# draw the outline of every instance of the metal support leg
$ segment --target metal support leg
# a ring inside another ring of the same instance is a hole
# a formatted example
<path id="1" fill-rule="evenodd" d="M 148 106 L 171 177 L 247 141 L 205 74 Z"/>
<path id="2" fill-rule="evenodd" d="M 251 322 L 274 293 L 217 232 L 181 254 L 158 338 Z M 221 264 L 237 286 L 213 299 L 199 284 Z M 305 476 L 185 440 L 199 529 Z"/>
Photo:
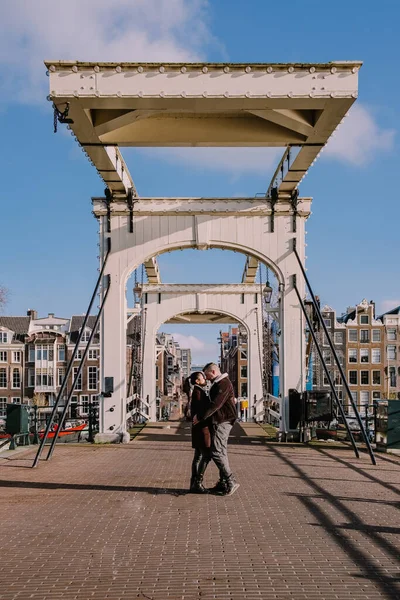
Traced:
<path id="1" fill-rule="evenodd" d="M 300 304 L 305 317 L 316 348 L 323 366 L 326 375 L 337 406 L 343 419 L 351 442 L 355 453 L 356 457 L 359 458 L 359 452 L 357 447 L 352 433 L 348 425 L 345 415 L 343 407 L 338 397 L 332 378 L 325 361 L 323 357 L 323 353 L 318 343 L 318 340 L 314 331 L 312 325 L 311 321 L 308 315 L 303 301 L 296 285 L 293 286 L 295 290 Z"/>
<path id="2" fill-rule="evenodd" d="M 39 447 L 32 466 L 33 468 L 37 466 L 55 418 L 60 403 L 62 398 L 71 372 L 73 367 L 74 359 L 77 353 L 86 326 L 96 297 L 99 286 L 104 275 L 104 271 L 111 251 L 111 241 L 109 237 L 107 240 L 107 250 L 100 273 L 85 316 L 73 353 L 71 357 L 63 380 L 49 419 L 47 423 L 45 431 L 40 443 Z"/>
<path id="3" fill-rule="evenodd" d="M 362 435 L 370 456 L 372 464 L 376 465 L 376 461 L 370 441 L 367 435 L 359 413 L 358 408 L 354 400 L 346 378 L 345 374 L 341 365 L 335 348 L 328 331 L 320 310 L 319 304 L 314 294 L 302 263 L 296 248 L 296 241 L 294 238 L 293 243 L 293 250 L 298 262 L 310 294 L 321 325 L 322 325 L 328 343 L 337 365 L 341 377 L 347 394 L 357 419 Z"/>
<path id="4" fill-rule="evenodd" d="M 51 443 L 46 460 L 49 460 L 52 456 L 60 432 L 63 426 L 66 415 L 70 405 L 71 399 L 80 375 L 92 341 L 96 333 L 108 294 L 110 287 L 110 277 L 108 274 L 108 282 L 93 328 L 79 365 L 70 390 L 68 394 L 58 426 Z"/>

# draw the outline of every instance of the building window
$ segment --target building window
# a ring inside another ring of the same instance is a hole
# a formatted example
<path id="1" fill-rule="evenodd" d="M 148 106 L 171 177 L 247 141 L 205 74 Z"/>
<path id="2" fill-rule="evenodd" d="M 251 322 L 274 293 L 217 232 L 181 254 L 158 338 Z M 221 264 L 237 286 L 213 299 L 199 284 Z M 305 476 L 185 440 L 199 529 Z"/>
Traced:
<path id="1" fill-rule="evenodd" d="M 92 404 L 97 407 L 99 404 L 99 396 L 97 395 L 93 395 L 91 396 Z"/>
<path id="2" fill-rule="evenodd" d="M 337 355 L 339 362 L 339 363 L 342 367 L 344 364 L 344 355 L 342 351 L 337 351 Z"/>
<path id="3" fill-rule="evenodd" d="M 0 368 L 0 388 L 7 388 L 7 369 L 5 368 Z"/>
<path id="4" fill-rule="evenodd" d="M 57 373 L 57 385 L 60 386 L 62 385 L 65 375 L 65 368 L 58 368 Z"/>
<path id="5" fill-rule="evenodd" d="M 241 350 L 240 353 L 240 359 L 243 360 L 247 360 L 247 350 Z"/>
<path id="6" fill-rule="evenodd" d="M 241 383 L 241 397 L 247 398 L 247 383 Z"/>
<path id="7" fill-rule="evenodd" d="M 7 401 L 7 397 L 0 397 L 0 417 L 6 417 L 6 411 Z"/>
<path id="8" fill-rule="evenodd" d="M 159 378 L 159 368 L 157 364 L 156 366 L 156 380 L 160 379 Z"/>
<path id="9" fill-rule="evenodd" d="M 360 394 L 360 406 L 367 406 L 369 405 L 370 395 L 369 391 L 361 391 Z"/>
<path id="10" fill-rule="evenodd" d="M 328 386 L 329 384 L 330 386 L 329 381 L 327 376 L 324 370 L 323 375 L 323 386 Z"/>
<path id="11" fill-rule="evenodd" d="M 374 364 L 379 364 L 381 361 L 381 353 L 380 349 L 374 349 L 374 347 L 371 351 L 371 362 Z"/>
<path id="12" fill-rule="evenodd" d="M 357 349 L 349 349 L 348 352 L 348 359 L 349 363 L 357 363 Z"/>
<path id="13" fill-rule="evenodd" d="M 363 363 L 368 363 L 369 361 L 369 350 L 367 349 L 360 349 L 360 362 Z"/>
<path id="14" fill-rule="evenodd" d="M 396 346 L 394 345 L 388 345 L 387 348 L 387 356 L 388 360 L 395 360 L 396 358 Z"/>
<path id="15" fill-rule="evenodd" d="M 349 329 L 348 332 L 348 341 L 351 342 L 356 342 L 358 341 L 357 334 L 357 329 Z"/>
<path id="16" fill-rule="evenodd" d="M 20 363 L 21 361 L 21 351 L 13 351 L 12 354 L 12 362 L 15 363 Z"/>
<path id="17" fill-rule="evenodd" d="M 331 326 L 331 319 L 329 318 L 325 318 L 323 319 L 325 324 L 329 329 Z"/>
<path id="18" fill-rule="evenodd" d="M 392 367 L 389 367 L 389 373 L 390 387 L 396 388 L 396 370 L 394 366 L 390 366 Z"/>
<path id="19" fill-rule="evenodd" d="M 243 292 L 240 296 L 240 303 L 243 304 L 244 304 L 245 300 L 244 294 Z"/>
<path id="20" fill-rule="evenodd" d="M 379 391 L 374 391 L 373 394 L 373 399 L 375 400 L 379 400 L 381 397 L 381 392 Z"/>
<path id="21" fill-rule="evenodd" d="M 61 344 L 57 346 L 58 356 L 58 360 L 59 362 L 63 362 L 66 360 L 65 353 L 65 345 Z"/>
<path id="22" fill-rule="evenodd" d="M 81 404 L 80 409 L 80 415 L 83 416 L 87 415 L 89 411 L 89 396 L 87 395 L 82 395 L 80 398 L 81 402 L 79 403 Z"/>
<path id="23" fill-rule="evenodd" d="M 396 329 L 392 329 L 392 328 L 387 330 L 387 340 L 390 341 L 395 341 L 396 339 Z"/>
<path id="24" fill-rule="evenodd" d="M 334 340 L 335 344 L 343 344 L 343 332 L 335 332 L 334 335 Z"/>
<path id="25" fill-rule="evenodd" d="M 36 360 L 41 361 L 46 361 L 50 360 L 51 362 L 54 358 L 53 353 L 53 348 L 51 345 L 50 347 L 46 345 L 37 345 L 36 348 Z"/>
<path id="26" fill-rule="evenodd" d="M 372 384 L 375 385 L 380 385 L 381 383 L 381 371 L 377 370 L 373 370 L 372 373 Z"/>
<path id="27" fill-rule="evenodd" d="M 342 380 L 340 374 L 336 373 L 334 379 L 334 385 L 337 386 L 341 386 L 342 384 Z"/>
<path id="28" fill-rule="evenodd" d="M 7 343 L 8 341 L 8 334 L 5 332 L 0 332 L 0 343 Z"/>
<path id="29" fill-rule="evenodd" d="M 97 367 L 88 367 L 88 389 L 91 390 L 97 390 L 97 384 L 98 386 L 97 379 Z"/>
<path id="30" fill-rule="evenodd" d="M 360 375 L 360 384 L 363 385 L 369 385 L 369 371 L 365 370 L 361 370 Z"/>
<path id="31" fill-rule="evenodd" d="M 35 385 L 35 370 L 33 369 L 28 369 L 28 387 L 34 387 Z"/>
<path id="32" fill-rule="evenodd" d="M 88 355 L 89 360 L 96 360 L 98 356 L 97 351 L 97 349 L 90 349 Z"/>
<path id="33" fill-rule="evenodd" d="M 381 340 L 381 332 L 379 329 L 376 329 L 372 330 L 372 341 L 375 342 L 380 342 Z"/>
<path id="34" fill-rule="evenodd" d="M 323 358 L 325 362 L 327 365 L 331 365 L 331 354 L 330 350 L 323 350 Z"/>
<path id="35" fill-rule="evenodd" d="M 367 343 L 370 341 L 369 330 L 367 330 L 363 329 L 365 330 L 360 330 L 360 342 L 363 343 Z"/>
<path id="36" fill-rule="evenodd" d="M 323 333 L 322 338 L 322 345 L 325 346 L 329 346 L 328 340 L 326 335 L 327 334 Z"/>
<path id="37" fill-rule="evenodd" d="M 75 355 L 74 360 L 81 360 L 83 355 L 83 354 L 82 350 L 78 349 Z"/>
<path id="38" fill-rule="evenodd" d="M 341 390 L 337 390 L 337 395 L 339 400 L 342 401 L 343 399 L 343 391 Z"/>
<path id="39" fill-rule="evenodd" d="M 82 390 L 82 373 L 80 373 L 75 388 L 76 391 L 78 391 Z M 73 370 L 73 381 L 74 381 L 78 372 L 79 367 L 74 367 Z"/>
<path id="40" fill-rule="evenodd" d="M 20 389 L 21 387 L 21 376 L 20 371 L 18 368 L 14 368 L 13 370 L 12 377 L 12 388 L 15 389 Z"/>
<path id="41" fill-rule="evenodd" d="M 85 331 L 83 333 L 81 340 L 81 342 L 88 342 L 90 338 L 91 332 L 90 330 L 85 329 Z"/>
<path id="42" fill-rule="evenodd" d="M 47 370 L 48 369 L 37 369 L 36 372 L 36 386 L 39 387 L 53 387 L 53 374 L 52 372 Z"/>
<path id="43" fill-rule="evenodd" d="M 367 315 L 360 315 L 360 324 L 365 325 L 369 324 L 369 316 Z"/>
<path id="44" fill-rule="evenodd" d="M 7 362 L 7 351 L 0 351 L 0 362 Z"/>
<path id="45" fill-rule="evenodd" d="M 35 346 L 33 345 L 29 345 L 28 352 L 28 362 L 34 362 L 35 360 Z"/>
<path id="46" fill-rule="evenodd" d="M 357 385 L 357 371 L 355 370 L 350 370 L 349 373 L 349 384 L 352 385 Z"/>
<path id="47" fill-rule="evenodd" d="M 247 365 L 243 365 L 245 366 L 241 366 L 241 370 L 240 372 L 241 378 L 247 378 Z"/>

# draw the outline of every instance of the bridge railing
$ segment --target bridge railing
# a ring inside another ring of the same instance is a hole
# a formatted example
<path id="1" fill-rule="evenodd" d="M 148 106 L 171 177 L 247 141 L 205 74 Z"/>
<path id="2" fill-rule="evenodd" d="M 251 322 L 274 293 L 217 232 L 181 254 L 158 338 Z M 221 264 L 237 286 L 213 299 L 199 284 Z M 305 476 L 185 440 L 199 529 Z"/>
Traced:
<path id="1" fill-rule="evenodd" d="M 149 420 L 150 411 L 150 407 L 149 403 L 141 398 L 135 396 L 127 399 L 127 407 L 126 420 L 128 428 L 132 424 L 142 423 Z"/>
<path id="2" fill-rule="evenodd" d="M 255 422 L 268 423 L 278 428 L 279 428 L 282 417 L 282 399 L 271 394 L 267 394 L 266 397 L 261 398 L 255 402 L 254 407 L 254 418 Z"/>

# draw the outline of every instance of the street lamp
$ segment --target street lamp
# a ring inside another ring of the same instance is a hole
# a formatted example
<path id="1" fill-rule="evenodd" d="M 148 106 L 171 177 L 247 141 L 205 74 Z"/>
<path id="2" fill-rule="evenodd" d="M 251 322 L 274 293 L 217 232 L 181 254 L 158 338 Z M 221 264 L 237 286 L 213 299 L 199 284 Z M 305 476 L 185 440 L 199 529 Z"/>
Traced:
<path id="1" fill-rule="evenodd" d="M 269 305 L 271 301 L 272 293 L 272 288 L 269 282 L 268 279 L 262 291 L 263 296 L 267 305 Z"/>

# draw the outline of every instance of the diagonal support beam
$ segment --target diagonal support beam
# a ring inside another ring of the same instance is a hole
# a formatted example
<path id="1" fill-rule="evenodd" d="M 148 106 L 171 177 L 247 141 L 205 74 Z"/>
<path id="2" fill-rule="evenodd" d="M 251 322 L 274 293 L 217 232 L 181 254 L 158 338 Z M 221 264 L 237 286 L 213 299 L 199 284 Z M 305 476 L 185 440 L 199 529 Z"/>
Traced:
<path id="1" fill-rule="evenodd" d="M 242 283 L 250 284 L 254 284 L 255 282 L 258 266 L 258 261 L 255 257 L 247 256 L 243 274 L 242 277 Z"/>
<path id="2" fill-rule="evenodd" d="M 147 261 L 144 264 L 149 284 L 160 284 L 161 282 L 160 274 L 158 265 L 156 257 L 152 257 Z"/>
<path id="3" fill-rule="evenodd" d="M 268 121 L 276 124 L 308 137 L 313 131 L 314 111 L 309 110 L 303 111 L 299 110 L 281 109 L 267 109 L 265 110 L 255 110 L 247 111 L 252 114 Z"/>
<path id="4" fill-rule="evenodd" d="M 114 115 L 105 121 L 98 124 L 95 122 L 94 129 L 96 134 L 100 137 L 106 134 L 117 130 L 132 124 L 140 118 L 144 118 L 150 114 L 152 114 L 148 111 L 136 110 L 132 110 L 128 111 L 106 111 Z"/>

